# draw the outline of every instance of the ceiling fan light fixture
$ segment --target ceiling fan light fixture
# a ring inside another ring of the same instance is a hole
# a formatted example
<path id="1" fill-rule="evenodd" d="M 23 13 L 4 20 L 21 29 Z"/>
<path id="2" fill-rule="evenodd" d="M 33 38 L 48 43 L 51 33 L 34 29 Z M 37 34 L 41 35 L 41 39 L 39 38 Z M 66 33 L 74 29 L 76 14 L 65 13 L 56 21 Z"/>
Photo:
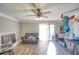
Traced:
<path id="1" fill-rule="evenodd" d="M 38 18 L 37 16 L 36 20 L 43 20 L 43 18 L 41 17 Z"/>

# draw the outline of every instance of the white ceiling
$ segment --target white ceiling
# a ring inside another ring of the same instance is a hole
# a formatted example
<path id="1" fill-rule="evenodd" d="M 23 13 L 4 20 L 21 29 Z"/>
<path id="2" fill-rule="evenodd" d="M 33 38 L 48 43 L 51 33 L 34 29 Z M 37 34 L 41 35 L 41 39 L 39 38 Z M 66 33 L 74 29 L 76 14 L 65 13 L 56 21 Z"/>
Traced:
<path id="1" fill-rule="evenodd" d="M 28 11 L 29 10 L 33 8 L 31 5 L 32 4 L 26 3 L 1 3 L 0 6 L 0 12 L 5 14 L 16 19 L 20 21 L 31 20 L 36 20 L 36 17 L 34 16 L 27 17 L 26 15 L 33 15 L 35 14 L 31 11 Z M 38 3 L 40 4 L 36 3 L 35 5 L 40 8 L 43 10 L 41 11 L 51 11 L 51 13 L 47 15 L 49 17 L 47 18 L 43 18 L 43 20 L 60 20 L 61 19 L 61 15 L 63 12 L 67 12 L 74 9 L 79 7 L 79 4 L 75 3 L 47 3 L 49 4 L 45 3 Z M 28 10 L 26 11 L 24 10 Z"/>

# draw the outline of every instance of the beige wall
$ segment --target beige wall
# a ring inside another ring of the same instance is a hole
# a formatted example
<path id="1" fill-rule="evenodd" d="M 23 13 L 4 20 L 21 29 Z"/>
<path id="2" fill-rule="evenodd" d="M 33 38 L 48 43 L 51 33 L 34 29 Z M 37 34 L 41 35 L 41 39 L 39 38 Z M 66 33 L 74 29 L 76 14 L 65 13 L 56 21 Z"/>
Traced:
<path id="1" fill-rule="evenodd" d="M 12 33 L 10 32 L 15 33 L 16 33 L 17 40 L 19 37 L 20 31 L 19 27 L 19 23 L 12 20 L 6 19 L 8 18 L 0 17 L 0 33 Z"/>

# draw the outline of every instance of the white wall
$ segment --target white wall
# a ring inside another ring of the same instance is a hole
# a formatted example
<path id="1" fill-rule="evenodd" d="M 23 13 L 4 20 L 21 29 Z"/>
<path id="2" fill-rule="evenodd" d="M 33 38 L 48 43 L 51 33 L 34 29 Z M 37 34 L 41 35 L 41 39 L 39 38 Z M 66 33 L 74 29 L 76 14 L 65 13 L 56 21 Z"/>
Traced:
<path id="1" fill-rule="evenodd" d="M 19 38 L 20 31 L 19 27 L 19 23 L 14 21 L 0 16 L 0 33 L 12 33 L 10 32 L 15 33 L 16 33 L 16 36 L 18 40 Z"/>

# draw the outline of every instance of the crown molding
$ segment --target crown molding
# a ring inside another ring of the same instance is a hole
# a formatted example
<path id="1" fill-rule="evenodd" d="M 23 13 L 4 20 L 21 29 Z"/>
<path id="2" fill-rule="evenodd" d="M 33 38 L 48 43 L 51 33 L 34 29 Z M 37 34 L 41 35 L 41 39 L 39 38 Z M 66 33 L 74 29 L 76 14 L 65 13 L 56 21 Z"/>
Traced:
<path id="1" fill-rule="evenodd" d="M 0 11 L 0 16 L 1 16 L 8 19 L 18 22 L 21 22 L 13 17 L 7 15 L 1 12 Z"/>

